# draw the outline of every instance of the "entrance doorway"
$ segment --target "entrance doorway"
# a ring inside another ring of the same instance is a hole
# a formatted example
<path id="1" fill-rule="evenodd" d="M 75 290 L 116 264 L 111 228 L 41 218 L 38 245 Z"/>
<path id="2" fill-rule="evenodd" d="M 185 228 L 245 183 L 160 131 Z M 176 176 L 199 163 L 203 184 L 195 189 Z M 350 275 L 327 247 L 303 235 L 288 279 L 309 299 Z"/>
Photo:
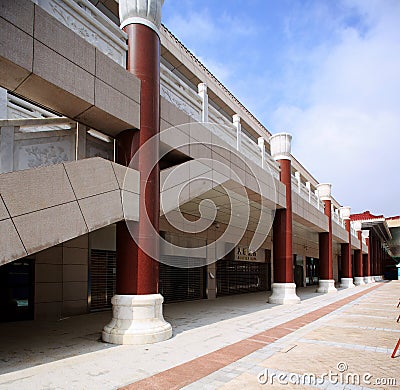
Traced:
<path id="1" fill-rule="evenodd" d="M 0 321 L 8 321 L 31 320 L 34 318 L 34 259 L 21 259 L 0 267 Z"/>
<path id="2" fill-rule="evenodd" d="M 90 279 L 89 277 L 90 307 L 91 311 L 105 310 L 112 307 L 111 300 L 115 293 L 116 289 L 116 251 L 92 249 L 90 257 Z"/>
<path id="3" fill-rule="evenodd" d="M 165 303 L 195 300 L 207 298 L 206 297 L 207 266 L 199 267 L 195 266 L 199 263 L 198 259 L 194 258 L 165 255 L 161 257 L 162 261 L 159 265 L 159 289 L 160 293 L 164 298 Z M 183 267 L 176 267 L 167 264 L 180 264 L 185 266 Z"/>
<path id="4" fill-rule="evenodd" d="M 314 258 L 310 257 L 306 257 L 306 285 L 317 285 L 319 282 L 319 259 Z"/>
<path id="5" fill-rule="evenodd" d="M 252 292 L 265 291 L 269 289 L 270 273 L 270 263 L 262 263 L 241 261 L 229 260 L 219 260 L 217 263 L 217 296 L 221 296 L 245 293 Z"/>

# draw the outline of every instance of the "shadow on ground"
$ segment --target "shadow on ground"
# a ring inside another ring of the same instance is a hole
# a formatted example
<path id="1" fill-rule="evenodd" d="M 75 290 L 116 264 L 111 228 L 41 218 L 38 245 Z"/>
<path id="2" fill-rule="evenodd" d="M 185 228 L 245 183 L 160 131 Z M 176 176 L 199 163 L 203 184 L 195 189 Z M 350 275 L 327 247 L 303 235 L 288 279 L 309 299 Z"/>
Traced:
<path id="1" fill-rule="evenodd" d="M 25 321 L 9 323 L 0 323 L 0 374 L 14 371 L 50 362 L 88 353 L 116 347 L 117 346 L 101 342 L 101 329 L 111 320 L 111 310 L 66 318 L 58 321 Z M 275 306 L 266 303 L 271 292 L 261 292 L 223 297 L 213 300 L 203 300 L 168 304 L 164 305 L 164 318 L 173 325 L 174 335 L 197 328 L 248 314 L 266 310 Z M 315 293 L 315 286 L 298 289 L 298 293 L 303 301 L 320 295 Z"/>

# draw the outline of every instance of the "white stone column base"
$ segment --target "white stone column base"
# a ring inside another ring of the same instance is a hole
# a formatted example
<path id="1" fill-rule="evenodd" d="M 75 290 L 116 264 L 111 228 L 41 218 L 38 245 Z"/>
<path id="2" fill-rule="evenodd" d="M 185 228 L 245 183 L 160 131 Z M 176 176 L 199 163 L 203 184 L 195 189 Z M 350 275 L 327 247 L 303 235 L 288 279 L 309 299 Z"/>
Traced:
<path id="1" fill-rule="evenodd" d="M 272 294 L 269 298 L 269 303 L 274 304 L 295 304 L 300 303 L 300 298 L 296 294 L 296 287 L 295 283 L 272 283 Z"/>
<path id="2" fill-rule="evenodd" d="M 380 276 L 376 275 L 377 276 L 373 276 L 375 282 L 379 282 L 380 280 Z"/>
<path id="3" fill-rule="evenodd" d="M 357 287 L 359 285 L 363 285 L 365 284 L 364 279 L 364 277 L 354 277 L 354 283 Z"/>
<path id="4" fill-rule="evenodd" d="M 333 280 L 319 280 L 319 286 L 316 291 L 318 293 L 324 293 L 337 292 L 337 290 L 335 287 L 335 281 Z"/>
<path id="5" fill-rule="evenodd" d="M 365 277 L 364 278 L 364 282 L 365 284 L 369 284 L 375 282 L 371 276 L 367 276 Z"/>
<path id="6" fill-rule="evenodd" d="M 147 295 L 115 295 L 111 300 L 113 307 L 113 317 L 110 323 L 104 327 L 102 334 L 103 341 L 114 344 L 144 344 L 160 342 L 169 339 L 172 335 L 172 326 L 163 319 L 162 309 L 163 297 L 159 294 L 149 294 Z"/>
<path id="7" fill-rule="evenodd" d="M 341 282 L 340 287 L 343 288 L 351 288 L 355 287 L 354 283 L 353 282 L 353 278 L 341 278 Z"/>

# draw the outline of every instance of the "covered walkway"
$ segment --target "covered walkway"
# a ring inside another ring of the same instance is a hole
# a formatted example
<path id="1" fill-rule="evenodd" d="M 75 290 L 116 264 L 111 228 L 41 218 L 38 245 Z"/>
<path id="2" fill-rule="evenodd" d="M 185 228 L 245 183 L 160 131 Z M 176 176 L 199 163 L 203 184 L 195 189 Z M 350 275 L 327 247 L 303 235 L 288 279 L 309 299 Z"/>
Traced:
<path id="1" fill-rule="evenodd" d="M 57 322 L 32 322 L 4 323 L 0 325 L 1 337 L 0 388 L 19 388 L 23 387 L 36 388 L 115 388 L 133 383 L 246 339 L 279 325 L 349 297 L 349 303 L 355 294 L 363 295 L 375 290 L 374 287 L 385 286 L 386 295 L 399 295 L 399 285 L 396 281 L 389 284 L 378 284 L 362 286 L 352 289 L 341 290 L 333 294 L 315 294 L 315 286 L 298 290 L 303 302 L 299 305 L 287 306 L 266 304 L 268 293 L 247 294 L 225 297 L 214 300 L 206 300 L 165 305 L 165 317 L 173 325 L 174 333 L 172 339 L 156 344 L 140 346 L 127 345 L 117 346 L 102 343 L 99 339 L 102 326 L 107 323 L 110 317 L 110 312 L 103 312 L 68 318 Z M 169 388 L 165 382 L 162 388 Z"/>

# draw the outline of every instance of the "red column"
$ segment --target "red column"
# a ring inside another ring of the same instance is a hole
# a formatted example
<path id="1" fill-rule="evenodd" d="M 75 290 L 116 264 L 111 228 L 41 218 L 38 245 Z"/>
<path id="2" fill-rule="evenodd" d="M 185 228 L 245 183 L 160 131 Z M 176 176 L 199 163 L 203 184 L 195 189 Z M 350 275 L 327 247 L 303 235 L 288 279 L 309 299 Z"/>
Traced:
<path id="1" fill-rule="evenodd" d="M 373 267 L 373 276 L 377 276 L 377 255 L 378 257 L 377 250 L 377 240 L 375 234 L 373 236 L 373 257 L 372 261 Z"/>
<path id="2" fill-rule="evenodd" d="M 356 250 L 355 250 L 354 254 L 355 270 L 355 277 L 361 277 L 363 276 L 362 261 L 362 235 L 361 231 L 358 231 L 357 233 L 359 241 L 360 241 L 360 249 Z"/>
<path id="3" fill-rule="evenodd" d="M 286 208 L 276 210 L 273 226 L 273 244 L 274 266 L 274 283 L 294 283 L 293 266 L 292 241 L 292 213 L 291 180 L 291 161 L 288 159 L 282 159 L 278 161 L 281 170 L 280 175 L 280 180 L 286 187 Z"/>
<path id="4" fill-rule="evenodd" d="M 381 275 L 382 261 L 382 253 L 381 242 L 382 241 L 378 240 L 378 268 L 377 266 L 378 275 Z"/>
<path id="5" fill-rule="evenodd" d="M 372 230 L 370 230 L 369 245 L 370 243 L 370 276 L 374 276 L 375 275 L 374 270 L 374 265 L 375 249 L 375 245 L 374 238 Z"/>
<path id="6" fill-rule="evenodd" d="M 159 133 L 160 103 L 159 99 L 160 81 L 159 69 L 160 65 L 160 38 L 154 30 L 142 24 L 129 24 L 123 29 L 128 35 L 128 47 L 127 70 L 133 74 L 141 80 L 140 107 L 140 131 L 134 130 L 128 130 L 120 134 L 117 138 L 117 163 L 128 165 L 131 158 L 147 140 Z M 150 294 L 158 292 L 158 262 L 146 254 L 146 248 L 153 246 L 158 246 L 158 239 L 144 218 L 140 218 L 139 222 L 133 227 L 137 230 L 138 244 L 131 238 L 124 221 L 117 224 L 117 294 Z M 137 168 L 141 174 L 140 183 L 140 194 L 139 212 L 140 216 L 147 214 L 152 225 L 157 233 L 159 228 L 159 209 L 160 205 L 159 190 L 159 169 L 158 164 L 151 170 L 151 164 L 155 156 L 158 156 L 158 144 L 151 152 L 139 153 Z"/>
<path id="7" fill-rule="evenodd" d="M 370 240 L 368 236 L 366 239 L 366 244 L 368 249 L 368 253 L 363 255 L 363 260 L 364 276 L 368 276 L 367 277 L 371 276 L 370 261 L 371 263 L 371 255 Z"/>
<path id="8" fill-rule="evenodd" d="M 352 269 L 351 252 L 352 254 L 351 245 L 350 220 L 350 219 L 345 219 L 345 228 L 348 233 L 348 237 L 349 243 L 347 243 L 341 244 L 341 265 L 342 277 L 345 278 L 352 278 Z"/>
<path id="9" fill-rule="evenodd" d="M 333 280 L 333 268 L 332 233 L 332 229 L 331 206 L 331 200 L 323 200 L 325 206 L 323 211 L 328 218 L 328 232 L 319 233 L 319 250 L 320 272 L 320 279 L 325 280 Z"/>

